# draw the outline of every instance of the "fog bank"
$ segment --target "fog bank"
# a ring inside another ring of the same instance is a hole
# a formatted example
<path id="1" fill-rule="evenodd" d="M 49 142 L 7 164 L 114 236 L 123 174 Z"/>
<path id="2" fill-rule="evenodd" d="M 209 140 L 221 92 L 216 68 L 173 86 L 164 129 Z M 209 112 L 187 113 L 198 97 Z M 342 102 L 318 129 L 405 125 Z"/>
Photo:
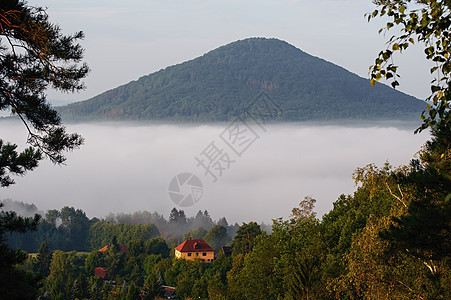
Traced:
<path id="1" fill-rule="evenodd" d="M 214 220 L 225 216 L 230 223 L 254 220 L 268 222 L 277 217 L 288 217 L 291 211 L 307 194 L 317 199 L 316 208 L 319 216 L 327 212 L 340 194 L 351 194 L 356 190 L 351 175 L 356 168 L 372 163 L 382 166 L 386 161 L 395 166 L 407 164 L 428 138 L 428 133 L 413 135 L 413 129 L 370 126 L 361 127 L 327 126 L 314 126 L 302 124 L 272 125 L 254 133 L 259 136 L 239 155 L 230 150 L 221 138 L 228 124 L 194 126 L 110 123 L 112 124 L 80 124 L 68 125 L 68 131 L 80 133 L 85 139 L 85 145 L 78 150 L 67 154 L 67 166 L 55 166 L 47 160 L 41 162 L 38 168 L 22 177 L 15 177 L 16 184 L 0 190 L 0 199 L 9 198 L 27 203 L 34 203 L 40 210 L 59 209 L 66 205 L 82 209 L 90 216 L 104 217 L 110 212 L 131 212 L 139 210 L 157 211 L 167 217 L 174 204 L 168 196 L 169 182 L 177 175 L 185 172 L 195 174 L 202 181 L 203 195 L 194 206 L 183 208 L 187 215 L 193 215 L 199 210 L 208 210 Z M 229 154 L 229 164 L 215 183 L 194 158 L 201 158 L 212 142 L 221 150 Z M 18 122 L 0 121 L 0 138 L 23 146 L 26 139 L 26 129 Z"/>

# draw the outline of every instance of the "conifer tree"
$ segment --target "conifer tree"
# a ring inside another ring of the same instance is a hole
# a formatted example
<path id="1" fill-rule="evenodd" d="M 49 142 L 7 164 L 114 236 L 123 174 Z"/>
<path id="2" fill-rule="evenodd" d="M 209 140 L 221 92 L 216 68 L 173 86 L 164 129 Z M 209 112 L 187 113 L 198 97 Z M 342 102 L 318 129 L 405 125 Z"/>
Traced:
<path id="1" fill-rule="evenodd" d="M 46 100 L 46 88 L 52 88 L 65 92 L 79 91 L 85 87 L 81 81 L 89 71 L 88 65 L 81 63 L 83 56 L 83 49 L 77 41 L 85 37 L 81 31 L 71 35 L 63 35 L 60 28 L 50 22 L 46 9 L 39 7 L 29 6 L 26 1 L 18 0 L 2 0 L 0 7 L 0 111 L 8 111 L 22 121 L 28 133 L 28 143 L 30 147 L 19 153 L 16 146 L 0 139 L 0 186 L 4 187 L 13 184 L 14 180 L 8 175 L 13 174 L 23 175 L 27 171 L 33 170 L 44 157 L 48 157 L 53 163 L 60 164 L 65 162 L 64 152 L 77 148 L 83 143 L 83 139 L 80 135 L 67 133 L 58 114 Z"/>

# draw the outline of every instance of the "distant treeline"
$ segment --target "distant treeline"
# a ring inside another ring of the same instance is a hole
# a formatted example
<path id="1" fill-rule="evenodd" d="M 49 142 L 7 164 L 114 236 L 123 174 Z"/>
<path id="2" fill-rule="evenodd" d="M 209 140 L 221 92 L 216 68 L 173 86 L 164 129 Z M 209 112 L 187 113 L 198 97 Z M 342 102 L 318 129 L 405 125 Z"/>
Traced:
<path id="1" fill-rule="evenodd" d="M 225 217 L 220 218 L 217 222 L 213 221 L 207 211 L 199 211 L 194 217 L 187 217 L 183 210 L 172 209 L 168 220 L 156 212 L 140 211 L 128 214 L 124 213 L 115 214 L 111 213 L 103 219 L 94 218 L 89 219 L 83 210 L 65 206 L 60 210 L 53 209 L 45 213 L 39 212 L 37 207 L 33 204 L 28 204 L 7 199 L 2 201 L 4 210 L 13 210 L 26 217 L 32 216 L 36 213 L 41 214 L 42 218 L 37 230 L 23 234 L 13 233 L 8 237 L 8 245 L 14 249 L 22 249 L 31 253 L 38 250 L 42 242 L 46 242 L 47 246 L 50 250 L 74 251 L 89 251 L 99 249 L 110 243 L 114 236 L 121 243 L 127 244 L 134 240 L 146 240 L 156 237 L 162 237 L 171 244 L 177 244 L 187 237 L 203 238 L 217 225 L 224 228 L 230 240 L 235 234 L 239 224 L 229 225 Z M 263 229 L 270 230 L 269 226 L 262 224 Z"/>

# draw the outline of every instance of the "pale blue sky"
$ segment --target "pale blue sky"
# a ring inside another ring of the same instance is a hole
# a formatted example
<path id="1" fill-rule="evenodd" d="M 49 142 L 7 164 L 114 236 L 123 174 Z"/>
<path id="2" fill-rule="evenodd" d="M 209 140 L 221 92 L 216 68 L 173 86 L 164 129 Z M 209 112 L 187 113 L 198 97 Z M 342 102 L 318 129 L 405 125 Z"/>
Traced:
<path id="1" fill-rule="evenodd" d="M 85 32 L 86 38 L 82 43 L 86 50 L 85 57 L 92 70 L 85 82 L 88 88 L 83 92 L 72 95 L 49 92 L 49 98 L 67 101 L 84 100 L 158 70 L 162 68 L 192 59 L 218 47 L 240 39 L 251 37 L 272 37 L 282 39 L 308 53 L 339 65 L 363 77 L 368 77 L 368 69 L 377 54 L 384 46 L 384 37 L 376 33 L 383 24 L 382 20 L 368 23 L 364 14 L 373 10 L 374 6 L 371 0 L 192 0 L 130 0 L 124 1 L 106 0 L 29 0 L 29 4 L 47 7 L 51 20 L 61 26 L 66 34 L 81 30 Z M 421 48 L 409 50 L 395 61 L 401 66 L 401 90 L 416 97 L 424 99 L 428 96 L 431 78 Z"/>

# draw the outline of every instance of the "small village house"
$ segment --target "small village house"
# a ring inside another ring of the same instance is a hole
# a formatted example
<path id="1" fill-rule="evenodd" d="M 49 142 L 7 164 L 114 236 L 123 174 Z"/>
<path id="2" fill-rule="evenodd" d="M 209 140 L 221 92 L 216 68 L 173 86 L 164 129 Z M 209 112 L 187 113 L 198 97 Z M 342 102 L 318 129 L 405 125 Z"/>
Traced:
<path id="1" fill-rule="evenodd" d="M 189 238 L 175 248 L 175 257 L 179 259 L 194 260 L 199 258 L 202 262 L 211 263 L 214 259 L 214 249 L 209 246 L 203 239 L 195 239 Z"/>

